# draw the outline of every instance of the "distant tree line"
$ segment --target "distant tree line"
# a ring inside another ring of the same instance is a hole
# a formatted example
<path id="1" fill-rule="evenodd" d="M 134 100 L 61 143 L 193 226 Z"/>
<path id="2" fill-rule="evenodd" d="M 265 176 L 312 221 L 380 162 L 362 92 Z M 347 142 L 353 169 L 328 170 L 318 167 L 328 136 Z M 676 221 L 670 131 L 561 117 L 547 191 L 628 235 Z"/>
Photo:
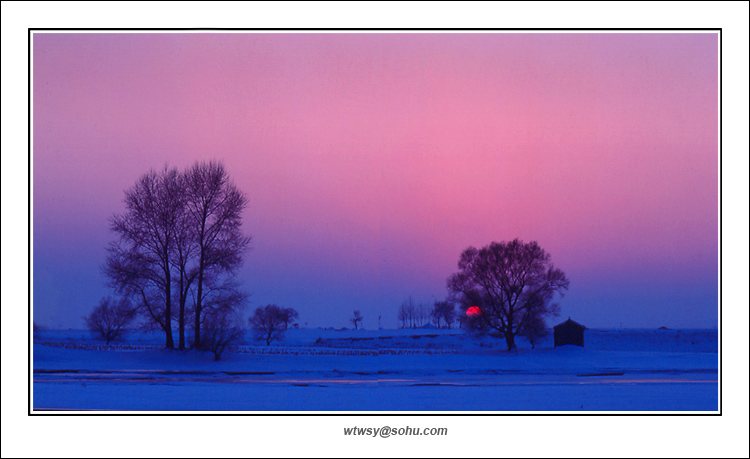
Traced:
<path id="1" fill-rule="evenodd" d="M 248 201 L 245 195 L 235 187 L 222 163 L 212 161 L 197 163 L 183 171 L 167 167 L 158 172 L 153 170 L 141 177 L 125 194 L 125 211 L 111 217 L 111 229 L 117 237 L 110 245 L 103 270 L 109 284 L 124 300 L 103 302 L 89 317 L 94 328 L 107 329 L 106 321 L 117 322 L 116 315 L 137 317 L 145 328 L 161 330 L 164 334 L 166 348 L 188 348 L 188 333 L 192 330 L 192 348 L 214 350 L 223 349 L 228 339 L 235 337 L 241 328 L 241 313 L 246 306 L 247 294 L 239 289 L 236 274 L 251 241 L 241 233 L 241 215 Z M 178 335 L 176 346 L 173 331 L 176 325 Z"/>
<path id="2" fill-rule="evenodd" d="M 416 304 L 410 296 L 408 299 L 404 300 L 398 308 L 397 315 L 401 328 L 412 328 L 423 327 L 431 322 L 438 328 L 450 328 L 456 320 L 455 304 L 450 301 L 435 301 L 431 309 L 427 303 L 422 303 Z"/>
<path id="3" fill-rule="evenodd" d="M 401 322 L 401 328 L 414 328 L 422 326 L 429 321 L 430 315 L 429 309 L 427 305 L 423 303 L 415 304 L 414 300 L 410 297 L 403 301 L 399 307 L 397 315 L 398 320 Z"/>

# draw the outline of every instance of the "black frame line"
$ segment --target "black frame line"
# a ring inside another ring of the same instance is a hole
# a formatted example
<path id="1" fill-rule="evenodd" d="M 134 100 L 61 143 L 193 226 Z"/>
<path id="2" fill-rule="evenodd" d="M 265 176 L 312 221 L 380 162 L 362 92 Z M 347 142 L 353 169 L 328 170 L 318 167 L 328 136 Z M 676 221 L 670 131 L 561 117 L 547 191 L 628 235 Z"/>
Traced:
<path id="1" fill-rule="evenodd" d="M 573 417 L 588 416 L 722 416 L 723 398 L 723 384 L 722 371 L 723 367 L 722 342 L 722 145 L 722 99 L 723 95 L 722 80 L 722 36 L 723 28 L 461 28 L 226 28 L 192 27 L 190 28 L 28 28 L 27 96 L 28 182 L 27 192 L 28 204 L 28 320 L 27 327 L 28 369 L 27 377 L 28 385 L 28 416 L 45 416 L 44 412 L 56 412 L 55 416 L 260 416 L 476 416 L 569 416 Z M 300 32 L 323 31 L 341 32 L 398 31 L 410 32 L 419 31 L 433 31 L 437 33 L 449 31 L 466 32 L 532 32 L 536 31 L 553 32 L 565 31 L 572 32 L 605 32 L 609 31 L 644 32 L 671 32 L 675 31 L 696 32 L 718 32 L 719 47 L 718 78 L 718 126 L 719 130 L 718 181 L 719 210 L 718 215 L 718 242 L 719 246 L 718 269 L 718 314 L 719 402 L 718 413 L 678 413 L 640 412 L 636 413 L 612 412 L 595 413 L 525 412 L 521 413 L 509 412 L 470 413 L 390 412 L 343 412 L 339 413 L 323 412 L 307 413 L 303 412 L 281 413 L 247 412 L 229 413 L 222 412 L 194 413 L 166 412 L 112 413 L 82 410 L 84 412 L 68 412 L 68 410 L 34 410 L 31 399 L 32 389 L 32 338 L 31 334 L 32 322 L 32 269 L 33 261 L 31 256 L 33 229 L 31 225 L 32 205 L 31 199 L 32 183 L 31 169 L 32 163 L 32 107 L 31 103 L 32 91 L 32 37 L 35 32 L 47 32 L 50 31 L 85 31 L 118 32 L 136 31 L 255 32 L 273 31 L 278 32 L 291 31 Z"/>

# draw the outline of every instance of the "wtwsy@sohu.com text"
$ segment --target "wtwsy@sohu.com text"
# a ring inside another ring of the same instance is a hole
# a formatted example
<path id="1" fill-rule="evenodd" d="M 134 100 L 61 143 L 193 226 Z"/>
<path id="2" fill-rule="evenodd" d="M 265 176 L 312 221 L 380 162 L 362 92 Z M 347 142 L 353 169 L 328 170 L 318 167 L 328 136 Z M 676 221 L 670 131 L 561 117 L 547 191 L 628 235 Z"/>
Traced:
<path id="1" fill-rule="evenodd" d="M 447 435 L 449 429 L 445 428 L 420 428 L 404 427 L 398 428 L 387 426 L 376 428 L 361 428 L 354 426 L 356 427 L 344 428 L 344 435 L 349 436 L 366 436 L 386 438 L 393 436 L 438 436 Z"/>

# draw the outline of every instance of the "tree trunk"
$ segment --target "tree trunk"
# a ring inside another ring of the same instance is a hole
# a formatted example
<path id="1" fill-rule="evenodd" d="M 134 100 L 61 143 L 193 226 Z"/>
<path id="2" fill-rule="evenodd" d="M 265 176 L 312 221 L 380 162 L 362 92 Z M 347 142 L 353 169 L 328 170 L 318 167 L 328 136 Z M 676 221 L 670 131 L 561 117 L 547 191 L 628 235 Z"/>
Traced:
<path id="1" fill-rule="evenodd" d="M 203 309 L 203 273 L 206 268 L 206 249 L 203 243 L 203 238 L 206 227 L 205 224 L 205 215 L 204 217 L 204 221 L 201 222 L 200 239 L 199 243 L 201 249 L 200 258 L 198 261 L 198 296 L 195 300 L 195 337 L 193 346 L 197 349 L 201 349 L 201 313 Z"/>
<path id="2" fill-rule="evenodd" d="M 514 342 L 514 335 L 506 331 L 505 336 L 506 342 L 508 350 L 509 351 L 516 347 L 515 343 Z"/>
<path id="3" fill-rule="evenodd" d="M 172 320 L 171 313 L 171 284 L 172 283 L 168 282 L 166 288 L 166 298 L 165 319 L 166 347 L 169 349 L 174 349 L 174 343 L 172 331 L 171 320 Z M 165 271 L 167 275 L 166 278 L 170 280 L 169 271 L 167 268 Z"/>
<path id="4" fill-rule="evenodd" d="M 181 298 L 180 302 L 179 323 L 179 349 L 184 351 L 185 347 L 185 300 Z"/>
<path id="5" fill-rule="evenodd" d="M 180 274 L 179 291 L 179 308 L 178 329 L 179 338 L 178 350 L 185 350 L 185 314 L 186 298 L 184 286 L 184 275 L 182 270 Z"/>
<path id="6" fill-rule="evenodd" d="M 200 320 L 202 309 L 202 297 L 203 291 L 204 271 L 205 267 L 204 262 L 204 257 L 205 251 L 201 244 L 201 250 L 199 264 L 197 295 L 195 307 L 195 321 L 194 342 L 194 346 L 197 350 L 201 348 L 200 324 Z"/>
<path id="7" fill-rule="evenodd" d="M 166 342 L 165 347 L 168 349 L 174 349 L 174 344 L 172 332 L 171 328 L 171 324 L 165 327 L 166 338 Z"/>

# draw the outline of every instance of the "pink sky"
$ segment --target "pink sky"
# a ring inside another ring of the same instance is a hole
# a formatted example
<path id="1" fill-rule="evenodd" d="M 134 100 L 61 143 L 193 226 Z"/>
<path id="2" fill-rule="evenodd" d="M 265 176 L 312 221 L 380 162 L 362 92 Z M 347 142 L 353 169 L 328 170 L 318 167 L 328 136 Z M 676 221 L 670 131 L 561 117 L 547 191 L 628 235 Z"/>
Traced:
<path id="1" fill-rule="evenodd" d="M 570 290 L 561 301 L 562 313 L 590 327 L 715 327 L 717 323 L 718 265 L 718 39 L 715 33 L 596 34 L 431 33 L 229 34 L 35 34 L 33 40 L 34 313 L 39 322 L 52 326 L 81 327 L 81 318 L 108 292 L 99 271 L 110 239 L 107 217 L 122 210 L 123 191 L 148 170 L 168 164 L 182 168 L 198 160 L 221 159 L 250 201 L 243 226 L 255 241 L 240 275 L 255 307 L 270 303 L 296 308 L 308 326 L 345 326 L 354 309 L 362 310 L 367 328 L 396 325 L 396 308 L 407 295 L 424 302 L 445 297 L 445 284 L 465 247 L 516 238 L 538 241 L 572 280 Z"/>

